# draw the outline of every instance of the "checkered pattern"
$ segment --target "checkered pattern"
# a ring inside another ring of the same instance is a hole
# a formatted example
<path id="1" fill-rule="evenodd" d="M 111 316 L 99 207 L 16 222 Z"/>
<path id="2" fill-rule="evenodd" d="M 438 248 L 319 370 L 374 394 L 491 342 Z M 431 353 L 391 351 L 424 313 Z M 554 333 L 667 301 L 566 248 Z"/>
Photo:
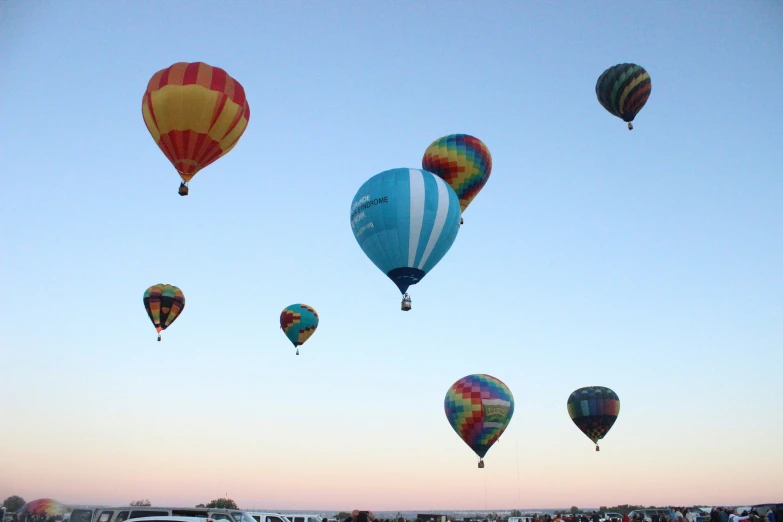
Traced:
<path id="1" fill-rule="evenodd" d="M 606 435 L 617 419 L 620 409 L 620 400 L 616 393 L 609 388 L 598 386 L 581 388 L 573 392 L 568 399 L 567 406 L 570 417 L 577 426 L 589 439 L 595 443 Z"/>
<path id="2" fill-rule="evenodd" d="M 464 377 L 453 384 L 447 392 L 444 403 L 445 413 L 453 429 L 479 457 L 483 458 L 489 449 L 499 438 L 510 422 L 514 409 L 513 397 L 507 386 L 497 378 L 483 374 L 475 374 Z"/>
<path id="3" fill-rule="evenodd" d="M 477 138 L 464 134 L 453 134 L 441 138 L 435 141 L 426 149 L 422 161 L 422 168 L 444 179 L 454 190 L 459 198 L 461 208 L 463 212 L 484 186 L 491 174 L 492 160 L 489 150 L 483 142 Z"/>
<path id="4" fill-rule="evenodd" d="M 303 304 L 295 304 L 287 307 L 281 312 L 280 319 L 280 327 L 291 342 L 298 347 L 308 340 L 317 328 L 319 320 L 317 312 L 310 306 Z"/>

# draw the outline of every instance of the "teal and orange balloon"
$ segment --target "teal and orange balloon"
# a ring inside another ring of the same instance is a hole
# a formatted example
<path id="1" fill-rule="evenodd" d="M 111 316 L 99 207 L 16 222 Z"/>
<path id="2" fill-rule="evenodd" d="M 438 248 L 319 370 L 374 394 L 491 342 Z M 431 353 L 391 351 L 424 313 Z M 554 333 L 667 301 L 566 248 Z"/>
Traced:
<path id="1" fill-rule="evenodd" d="M 514 411 L 514 402 L 512 393 L 504 383 L 495 377 L 484 374 L 472 374 L 464 377 L 455 382 L 447 391 L 444 403 L 446 416 L 453 429 L 460 437 L 479 457 L 479 469 L 484 467 L 483 458 L 494 443 L 498 440 L 509 424 Z"/>
<path id="2" fill-rule="evenodd" d="M 318 315 L 314 308 L 304 304 L 299 303 L 288 306 L 281 312 L 280 319 L 280 326 L 287 337 L 293 344 L 296 348 L 296 354 L 299 355 L 299 347 L 307 341 L 313 334 L 317 328 L 319 321 Z"/>
<path id="3" fill-rule="evenodd" d="M 603 439 L 616 421 L 620 411 L 620 401 L 618 395 L 611 389 L 601 386 L 590 386 L 575 390 L 569 397 L 567 403 L 568 412 L 572 420 L 576 425 L 596 446 L 596 451 L 599 451 L 598 440 Z"/>
<path id="4" fill-rule="evenodd" d="M 185 305 L 185 297 L 182 291 L 178 287 L 167 284 L 157 284 L 149 287 L 145 292 L 143 298 L 144 305 L 150 319 L 158 332 L 158 341 L 161 341 L 161 331 L 166 329 L 177 319 L 184 309 Z"/>
<path id="5" fill-rule="evenodd" d="M 473 136 L 465 134 L 451 134 L 435 140 L 425 151 L 422 161 L 422 168 L 438 176 L 448 183 L 458 196 L 462 213 L 487 183 L 492 169 L 492 158 L 488 148 L 481 140 Z"/>
<path id="6" fill-rule="evenodd" d="M 649 74 L 642 66 L 631 63 L 623 63 L 611 67 L 604 71 L 597 80 L 595 90 L 599 103 L 610 113 L 628 123 L 628 129 L 633 130 L 632 121 L 647 102 L 651 92 L 651 79 Z"/>

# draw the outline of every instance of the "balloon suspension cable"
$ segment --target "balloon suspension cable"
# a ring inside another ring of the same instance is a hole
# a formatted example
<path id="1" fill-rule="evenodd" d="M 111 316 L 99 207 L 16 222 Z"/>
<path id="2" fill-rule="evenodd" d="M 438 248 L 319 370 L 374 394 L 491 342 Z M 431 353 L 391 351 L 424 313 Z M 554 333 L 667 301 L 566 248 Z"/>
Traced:
<path id="1" fill-rule="evenodd" d="M 483 459 L 480 459 L 478 464 L 478 468 L 482 469 L 484 468 L 484 464 Z"/>
<path id="2" fill-rule="evenodd" d="M 157 341 L 159 341 L 160 343 L 161 339 L 161 335 L 159 332 L 157 339 Z"/>
<path id="3" fill-rule="evenodd" d="M 596 444 L 596 450 L 597 452 L 601 450 L 600 449 L 598 444 Z"/>
<path id="4" fill-rule="evenodd" d="M 633 130 L 633 126 L 632 123 L 629 122 L 628 124 L 628 128 L 629 130 Z"/>

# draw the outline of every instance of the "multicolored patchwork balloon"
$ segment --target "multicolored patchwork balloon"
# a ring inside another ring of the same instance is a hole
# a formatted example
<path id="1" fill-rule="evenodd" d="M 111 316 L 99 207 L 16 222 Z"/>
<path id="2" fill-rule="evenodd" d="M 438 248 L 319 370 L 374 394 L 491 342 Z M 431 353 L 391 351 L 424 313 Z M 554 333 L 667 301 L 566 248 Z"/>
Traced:
<path id="1" fill-rule="evenodd" d="M 567 402 L 568 412 L 572 420 L 577 426 L 596 446 L 596 451 L 600 450 L 597 442 L 605 436 L 614 424 L 620 412 L 620 399 L 612 389 L 600 386 L 592 386 L 578 389 L 571 394 Z"/>
<path id="2" fill-rule="evenodd" d="M 280 326 L 284 333 L 297 349 L 295 354 L 299 354 L 299 347 L 310 338 L 317 328 L 319 321 L 318 313 L 310 306 L 303 304 L 294 304 L 287 307 L 281 312 L 280 319 Z"/>
<path id="3" fill-rule="evenodd" d="M 183 180 L 180 187 L 180 195 L 187 195 L 187 184 L 199 171 L 229 152 L 237 143 L 247 127 L 251 115 L 243 86 L 222 69 L 200 62 L 189 63 L 179 62 L 157 72 L 150 79 L 142 101 L 142 112 L 145 123 L 155 142 L 173 165 Z"/>
<path id="4" fill-rule="evenodd" d="M 71 512 L 72 508 L 55 500 L 46 498 L 42 498 L 28 502 L 16 513 L 19 520 L 24 520 L 27 514 L 49 517 L 56 517 Z"/>
<path id="5" fill-rule="evenodd" d="M 651 79 L 649 73 L 641 66 L 630 63 L 622 63 L 609 68 L 601 74 L 597 81 L 595 89 L 598 100 L 607 111 L 628 123 L 628 129 L 633 130 L 632 121 L 646 103 L 651 93 Z"/>
<path id="6" fill-rule="evenodd" d="M 451 134 L 434 141 L 425 151 L 422 161 L 422 168 L 444 179 L 458 195 L 462 213 L 482 189 L 490 177 L 492 166 L 492 158 L 487 146 L 478 138 L 465 134 Z"/>
<path id="7" fill-rule="evenodd" d="M 453 429 L 462 439 L 480 458 L 478 468 L 484 468 L 483 458 L 492 445 L 497 441 L 508 425 L 514 412 L 514 402 L 512 394 L 508 387 L 497 378 L 484 374 L 475 374 L 464 377 L 456 382 L 449 388 L 444 401 L 445 413 Z"/>
<path id="8" fill-rule="evenodd" d="M 417 169 L 397 168 L 379 173 L 365 182 L 357 192 L 351 204 L 350 221 L 355 238 L 368 258 L 397 285 L 405 300 L 409 286 L 418 283 L 446 254 L 455 240 L 459 229 L 460 206 L 457 195 L 442 179 L 429 172 Z"/>
<path id="9" fill-rule="evenodd" d="M 176 286 L 165 284 L 158 284 L 150 287 L 145 291 L 143 298 L 144 305 L 150 319 L 158 332 L 158 341 L 161 341 L 161 332 L 171 325 L 179 316 L 184 309 L 185 305 L 185 298 L 183 292 Z"/>

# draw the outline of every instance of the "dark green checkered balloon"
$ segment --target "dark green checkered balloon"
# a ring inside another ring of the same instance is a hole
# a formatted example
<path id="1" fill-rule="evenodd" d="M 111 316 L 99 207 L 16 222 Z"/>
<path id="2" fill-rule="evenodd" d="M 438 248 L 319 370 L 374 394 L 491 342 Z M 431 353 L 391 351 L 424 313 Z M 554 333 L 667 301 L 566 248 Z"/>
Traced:
<path id="1" fill-rule="evenodd" d="M 567 402 L 568 412 L 572 420 L 585 435 L 596 444 L 596 451 L 599 451 L 598 440 L 603 439 L 615 422 L 619 414 L 620 408 L 620 399 L 612 389 L 600 386 L 579 388 L 571 394 Z"/>

